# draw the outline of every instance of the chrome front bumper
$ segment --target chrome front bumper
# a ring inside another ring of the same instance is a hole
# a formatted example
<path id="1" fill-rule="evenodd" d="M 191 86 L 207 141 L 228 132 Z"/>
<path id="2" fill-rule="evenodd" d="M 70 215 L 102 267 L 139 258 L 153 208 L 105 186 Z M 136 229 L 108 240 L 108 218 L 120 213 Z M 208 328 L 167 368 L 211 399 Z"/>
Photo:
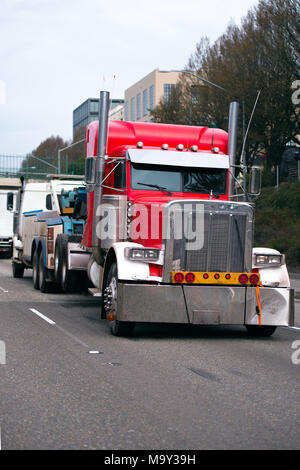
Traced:
<path id="1" fill-rule="evenodd" d="M 235 325 L 258 324 L 256 289 L 252 287 L 165 285 L 150 285 L 118 283 L 118 307 L 117 318 L 121 321 L 170 323 L 184 323 L 208 325 L 227 324 Z M 262 325 L 294 326 L 294 290 L 287 288 L 262 288 L 260 290 L 260 297 L 262 308 Z"/>

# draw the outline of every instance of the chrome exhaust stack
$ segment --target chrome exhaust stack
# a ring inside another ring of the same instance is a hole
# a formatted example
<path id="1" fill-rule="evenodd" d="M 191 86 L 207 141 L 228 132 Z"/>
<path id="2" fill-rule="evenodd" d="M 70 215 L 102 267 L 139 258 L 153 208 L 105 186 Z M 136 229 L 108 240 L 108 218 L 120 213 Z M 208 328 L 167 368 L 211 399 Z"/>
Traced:
<path id="1" fill-rule="evenodd" d="M 106 91 L 100 91 L 99 110 L 99 123 L 98 132 L 97 155 L 95 165 L 95 175 L 94 194 L 93 217 L 92 242 L 93 252 L 95 258 L 98 263 L 102 265 L 101 261 L 103 262 L 101 254 L 101 241 L 97 234 L 97 228 L 100 217 L 100 211 L 98 207 L 102 205 L 103 195 L 103 191 L 102 182 L 104 178 L 105 158 L 107 150 L 108 120 L 108 116 L 110 104 L 110 94 Z"/>
<path id="2" fill-rule="evenodd" d="M 235 170 L 236 160 L 237 140 L 238 126 L 238 122 L 239 102 L 231 102 L 230 105 L 229 114 L 228 131 L 229 137 L 228 144 L 229 166 L 229 199 L 233 196 L 235 192 Z"/>

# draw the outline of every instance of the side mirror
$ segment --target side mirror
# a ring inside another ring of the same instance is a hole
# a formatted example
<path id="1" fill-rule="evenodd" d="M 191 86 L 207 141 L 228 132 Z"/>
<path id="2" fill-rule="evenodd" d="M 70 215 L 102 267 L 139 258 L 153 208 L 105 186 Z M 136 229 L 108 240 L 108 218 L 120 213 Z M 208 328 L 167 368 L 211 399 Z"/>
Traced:
<path id="1" fill-rule="evenodd" d="M 8 192 L 10 193 L 7 193 L 7 210 L 9 211 L 13 211 L 14 201 L 14 194 L 12 192 Z"/>
<path id="2" fill-rule="evenodd" d="M 96 158 L 92 156 L 86 158 L 85 167 L 85 182 L 87 185 L 94 184 L 95 184 L 96 180 Z"/>
<path id="3" fill-rule="evenodd" d="M 249 184 L 250 188 L 249 189 L 249 194 L 252 196 L 259 196 L 261 192 L 261 174 L 262 172 L 260 167 L 252 167 L 250 171 L 250 175 Z"/>
<path id="4" fill-rule="evenodd" d="M 46 199 L 46 208 L 47 210 L 51 210 L 53 209 L 52 204 L 52 198 L 51 194 L 47 194 Z"/>

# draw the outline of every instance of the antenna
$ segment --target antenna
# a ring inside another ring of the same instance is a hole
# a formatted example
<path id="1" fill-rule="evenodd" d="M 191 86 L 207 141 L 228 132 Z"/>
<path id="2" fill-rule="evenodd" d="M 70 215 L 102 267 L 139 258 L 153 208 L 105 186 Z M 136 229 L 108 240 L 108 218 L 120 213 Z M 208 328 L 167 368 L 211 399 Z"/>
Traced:
<path id="1" fill-rule="evenodd" d="M 252 111 L 247 128 L 244 138 L 241 154 L 240 160 L 241 162 L 243 161 L 243 167 L 245 163 L 243 160 L 242 161 L 243 157 L 245 148 L 246 141 L 248 136 L 248 134 L 253 117 L 261 92 L 261 90 L 259 90 L 253 107 Z"/>

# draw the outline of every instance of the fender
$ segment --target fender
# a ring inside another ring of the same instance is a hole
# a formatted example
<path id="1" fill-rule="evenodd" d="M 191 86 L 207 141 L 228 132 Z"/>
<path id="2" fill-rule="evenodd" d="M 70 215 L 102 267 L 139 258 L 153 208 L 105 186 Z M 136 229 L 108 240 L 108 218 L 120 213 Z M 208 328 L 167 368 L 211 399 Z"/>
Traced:
<path id="1" fill-rule="evenodd" d="M 117 261 L 118 271 L 118 276 L 119 280 L 136 281 L 148 281 L 161 282 L 162 278 L 158 277 L 150 276 L 150 272 L 149 265 L 147 262 L 129 260 L 125 255 L 125 248 L 144 248 L 144 246 L 138 243 L 130 242 L 117 242 L 113 243 L 109 251 L 113 250 Z M 157 262 L 162 264 L 162 261 Z M 106 267 L 104 266 L 104 272 Z M 105 258 L 108 259 L 108 256 Z"/>

